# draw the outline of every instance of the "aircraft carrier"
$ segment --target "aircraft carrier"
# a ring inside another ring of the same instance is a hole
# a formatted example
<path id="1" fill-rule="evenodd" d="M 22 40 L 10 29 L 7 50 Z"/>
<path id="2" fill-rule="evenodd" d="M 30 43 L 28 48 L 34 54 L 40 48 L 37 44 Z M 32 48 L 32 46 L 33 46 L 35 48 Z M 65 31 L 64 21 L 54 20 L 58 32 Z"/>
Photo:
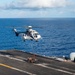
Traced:
<path id="1" fill-rule="evenodd" d="M 75 75 L 75 63 L 68 60 L 63 59 L 61 58 L 51 57 L 47 57 L 34 54 L 26 52 L 25 52 L 18 50 L 0 50 L 0 75 Z M 33 57 L 33 62 L 32 60 Z"/>

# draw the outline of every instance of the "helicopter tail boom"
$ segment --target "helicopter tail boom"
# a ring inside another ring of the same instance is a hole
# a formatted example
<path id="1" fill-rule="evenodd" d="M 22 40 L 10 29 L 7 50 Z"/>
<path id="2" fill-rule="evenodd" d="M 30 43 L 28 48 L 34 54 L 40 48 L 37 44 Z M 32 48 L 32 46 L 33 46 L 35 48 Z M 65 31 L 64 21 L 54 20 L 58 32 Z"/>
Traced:
<path id="1" fill-rule="evenodd" d="M 14 29 L 15 35 L 18 36 L 19 34 L 15 28 Z"/>

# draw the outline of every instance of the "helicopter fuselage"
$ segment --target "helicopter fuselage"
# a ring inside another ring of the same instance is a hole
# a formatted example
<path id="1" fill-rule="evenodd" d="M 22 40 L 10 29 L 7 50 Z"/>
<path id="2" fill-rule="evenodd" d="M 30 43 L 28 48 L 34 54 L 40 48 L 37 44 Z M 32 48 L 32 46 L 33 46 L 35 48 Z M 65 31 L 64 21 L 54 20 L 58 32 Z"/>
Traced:
<path id="1" fill-rule="evenodd" d="M 23 39 L 27 40 L 31 39 L 29 40 L 33 40 L 33 39 L 37 41 L 41 38 L 41 37 L 37 31 L 32 29 L 28 29 L 26 32 L 26 34 L 23 34 Z"/>

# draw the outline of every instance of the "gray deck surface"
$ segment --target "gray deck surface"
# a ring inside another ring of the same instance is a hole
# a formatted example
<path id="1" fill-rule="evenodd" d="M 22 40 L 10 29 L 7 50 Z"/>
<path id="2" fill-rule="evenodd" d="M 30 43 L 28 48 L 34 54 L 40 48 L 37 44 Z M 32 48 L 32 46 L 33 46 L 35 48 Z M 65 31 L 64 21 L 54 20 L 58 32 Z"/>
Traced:
<path id="1" fill-rule="evenodd" d="M 1 49 L 0 54 L 0 75 L 75 75 L 75 63 L 71 62 L 64 62 L 58 61 L 52 58 L 49 58 L 41 56 L 36 55 L 36 57 L 37 61 L 34 63 L 27 62 L 27 58 L 30 57 L 31 57 L 34 55 L 26 52 L 24 52 L 17 50 L 4 50 L 2 51 Z"/>

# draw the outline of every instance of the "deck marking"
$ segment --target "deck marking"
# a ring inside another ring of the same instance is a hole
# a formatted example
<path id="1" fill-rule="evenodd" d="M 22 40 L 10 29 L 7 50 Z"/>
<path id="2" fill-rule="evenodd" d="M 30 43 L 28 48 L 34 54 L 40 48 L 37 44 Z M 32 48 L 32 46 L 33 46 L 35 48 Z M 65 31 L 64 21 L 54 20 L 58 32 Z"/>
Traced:
<path id="1" fill-rule="evenodd" d="M 39 64 L 34 64 L 45 68 L 46 68 L 58 71 L 63 72 L 68 74 L 75 75 L 75 73 L 74 73 L 67 71 L 60 69 L 55 68 L 46 66 L 47 65 Z"/>
<path id="2" fill-rule="evenodd" d="M 59 67 L 62 69 L 69 70 L 70 71 L 74 71 L 75 73 L 75 70 L 74 69 L 70 69 L 65 67 L 62 67 L 54 65 L 52 65 L 59 68 Z M 50 65 L 52 64 L 47 64 Z"/>
<path id="3" fill-rule="evenodd" d="M 0 56 L 8 58 L 12 60 L 18 60 L 16 61 L 26 62 L 21 59 L 13 57 L 11 57 L 8 55 L 0 55 Z"/>
<path id="4" fill-rule="evenodd" d="M 19 69 L 5 64 L 0 63 L 0 66 L 3 66 L 7 68 L 11 69 L 24 73 L 31 75 L 37 75 L 32 73 Z"/>

